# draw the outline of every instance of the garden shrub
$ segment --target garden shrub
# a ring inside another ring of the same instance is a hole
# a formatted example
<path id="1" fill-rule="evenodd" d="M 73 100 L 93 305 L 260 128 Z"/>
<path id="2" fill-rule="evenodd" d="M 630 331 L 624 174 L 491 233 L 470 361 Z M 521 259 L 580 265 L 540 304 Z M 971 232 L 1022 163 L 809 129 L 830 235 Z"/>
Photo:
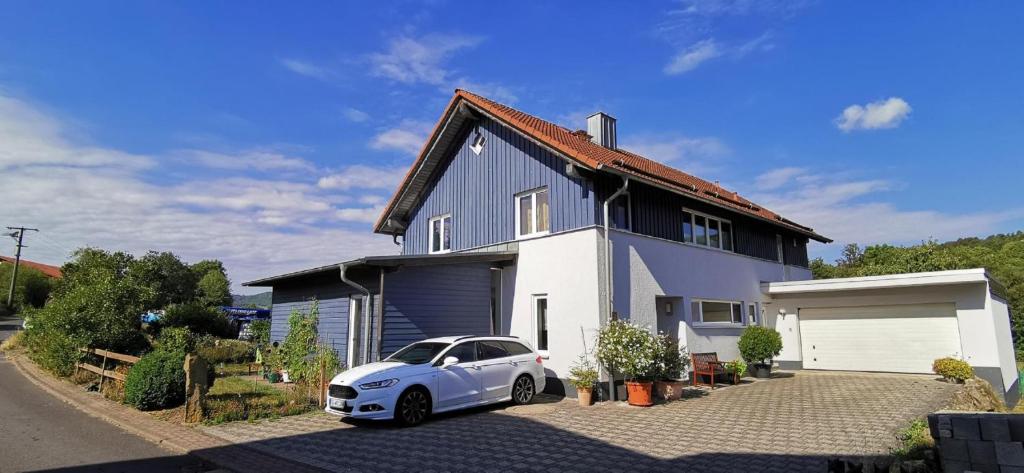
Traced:
<path id="1" fill-rule="evenodd" d="M 756 364 L 770 364 L 772 359 L 780 353 L 782 348 L 782 342 L 781 335 L 775 330 L 767 327 L 757 326 L 748 326 L 742 333 L 738 342 L 738 348 L 742 357 L 747 363 Z"/>
<path id="2" fill-rule="evenodd" d="M 269 320 L 254 320 L 249 326 L 251 337 L 251 341 L 258 346 L 263 347 L 269 344 L 271 324 Z"/>
<path id="3" fill-rule="evenodd" d="M 965 361 L 950 357 L 937 359 L 933 363 L 932 368 L 933 372 L 948 380 L 954 380 L 958 382 L 963 382 L 974 377 L 973 368 Z"/>
<path id="4" fill-rule="evenodd" d="M 911 424 L 897 433 L 897 437 L 899 441 L 899 445 L 892 450 L 893 455 L 903 460 L 924 459 L 924 453 L 934 447 L 934 441 L 932 438 L 926 421 L 922 419 L 915 419 Z"/>
<path id="5" fill-rule="evenodd" d="M 682 379 L 683 372 L 688 369 L 690 361 L 687 355 L 685 347 L 681 347 L 678 340 L 665 334 L 660 334 L 656 337 L 657 341 L 656 375 L 657 379 L 661 380 L 672 381 Z"/>
<path id="6" fill-rule="evenodd" d="M 585 353 L 580 355 L 578 359 L 570 368 L 569 382 L 574 388 L 587 390 L 592 389 L 597 383 L 599 378 L 599 374 L 595 365 Z"/>
<path id="7" fill-rule="evenodd" d="M 84 344 L 57 330 L 33 327 L 25 333 L 30 358 L 38 364 L 43 369 L 61 377 L 66 377 L 71 375 L 82 354 L 79 350 Z"/>
<path id="8" fill-rule="evenodd" d="M 231 326 L 226 316 L 215 308 L 208 307 L 198 302 L 186 302 L 188 303 L 176 304 L 168 307 L 159 322 L 161 329 L 168 327 L 185 327 L 191 332 L 198 335 L 206 334 L 218 337 L 226 337 L 231 335 Z"/>
<path id="9" fill-rule="evenodd" d="M 178 351 L 188 353 L 192 352 L 195 348 L 195 337 L 186 327 L 167 327 L 162 330 L 157 340 L 157 345 L 159 349 L 167 351 Z"/>
<path id="10" fill-rule="evenodd" d="M 644 328 L 621 320 L 614 320 L 600 329 L 598 335 L 596 357 L 610 372 L 622 374 L 630 381 L 641 380 L 649 380 L 657 374 L 658 343 L 654 335 Z"/>
<path id="11" fill-rule="evenodd" d="M 254 360 L 256 347 L 252 343 L 240 340 L 226 339 L 220 339 L 211 344 L 196 345 L 196 353 L 206 361 L 212 364 L 227 363 L 237 363 L 250 362 Z"/>
<path id="12" fill-rule="evenodd" d="M 125 381 L 124 402 L 141 410 L 149 410 L 173 407 L 182 404 L 185 399 L 185 391 L 184 352 L 157 349 L 141 358 L 130 370 Z"/>

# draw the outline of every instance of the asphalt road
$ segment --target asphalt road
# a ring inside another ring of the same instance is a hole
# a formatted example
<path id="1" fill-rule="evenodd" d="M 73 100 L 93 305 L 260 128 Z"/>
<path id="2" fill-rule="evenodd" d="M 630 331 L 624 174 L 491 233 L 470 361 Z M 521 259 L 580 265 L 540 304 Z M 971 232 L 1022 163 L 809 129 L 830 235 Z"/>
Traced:
<path id="1" fill-rule="evenodd" d="M 199 472 L 199 461 L 191 457 L 172 453 L 103 421 L 90 416 L 55 398 L 23 377 L 14 365 L 0 355 L 0 473 L 28 471 L 105 472 Z M 21 320 L 0 318 L 0 340 L 5 339 L 21 326 Z"/>

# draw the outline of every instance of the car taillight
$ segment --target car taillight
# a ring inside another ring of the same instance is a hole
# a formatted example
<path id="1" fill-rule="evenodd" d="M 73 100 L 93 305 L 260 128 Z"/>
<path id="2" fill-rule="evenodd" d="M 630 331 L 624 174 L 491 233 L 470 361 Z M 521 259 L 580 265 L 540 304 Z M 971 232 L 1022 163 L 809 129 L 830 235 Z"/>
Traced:
<path id="1" fill-rule="evenodd" d="M 542 364 L 542 358 L 541 356 L 537 356 L 536 361 L 537 364 Z"/>

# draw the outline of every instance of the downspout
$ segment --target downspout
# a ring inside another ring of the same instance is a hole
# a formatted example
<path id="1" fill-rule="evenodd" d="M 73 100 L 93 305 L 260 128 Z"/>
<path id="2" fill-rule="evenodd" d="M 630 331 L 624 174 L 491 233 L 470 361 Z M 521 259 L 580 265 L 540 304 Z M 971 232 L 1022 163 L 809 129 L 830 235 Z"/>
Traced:
<path id="1" fill-rule="evenodd" d="M 604 238 L 606 281 L 606 322 L 611 322 L 613 313 L 613 304 L 614 300 L 613 293 L 614 286 L 612 280 L 613 275 L 612 260 L 612 253 L 610 245 L 610 213 L 609 209 L 610 203 L 628 191 L 629 180 L 629 176 L 623 176 L 623 184 L 619 189 L 603 202 L 603 207 L 604 217 L 603 221 L 604 233 Z M 616 400 L 616 393 L 613 374 L 609 372 L 609 396 L 612 401 Z"/>
<path id="2" fill-rule="evenodd" d="M 363 331 L 370 330 L 365 324 L 369 324 L 369 309 L 372 302 L 371 294 L 369 290 L 363 286 L 347 278 L 348 263 L 342 263 L 339 265 L 340 277 L 342 282 L 354 288 L 365 296 L 361 314 L 364 326 L 362 327 Z M 353 367 L 353 360 L 347 360 L 348 369 Z M 362 340 L 367 341 L 365 336 L 364 338 L 362 333 L 356 335 Z M 353 358 L 358 359 L 358 354 L 353 353 Z M 367 347 L 361 347 L 365 354 Z M 351 341 L 351 332 L 348 337 Z M 351 350 L 347 346 L 347 350 L 351 352 Z"/>

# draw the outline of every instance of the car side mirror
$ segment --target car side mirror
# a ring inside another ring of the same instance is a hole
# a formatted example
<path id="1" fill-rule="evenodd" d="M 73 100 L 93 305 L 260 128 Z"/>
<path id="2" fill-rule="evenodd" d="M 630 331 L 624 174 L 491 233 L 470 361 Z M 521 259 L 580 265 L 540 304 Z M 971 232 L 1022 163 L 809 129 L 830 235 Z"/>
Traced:
<path id="1" fill-rule="evenodd" d="M 454 365 L 459 363 L 459 359 L 457 357 L 453 356 L 449 356 L 445 358 L 444 359 L 441 366 L 443 368 L 448 368 Z"/>

